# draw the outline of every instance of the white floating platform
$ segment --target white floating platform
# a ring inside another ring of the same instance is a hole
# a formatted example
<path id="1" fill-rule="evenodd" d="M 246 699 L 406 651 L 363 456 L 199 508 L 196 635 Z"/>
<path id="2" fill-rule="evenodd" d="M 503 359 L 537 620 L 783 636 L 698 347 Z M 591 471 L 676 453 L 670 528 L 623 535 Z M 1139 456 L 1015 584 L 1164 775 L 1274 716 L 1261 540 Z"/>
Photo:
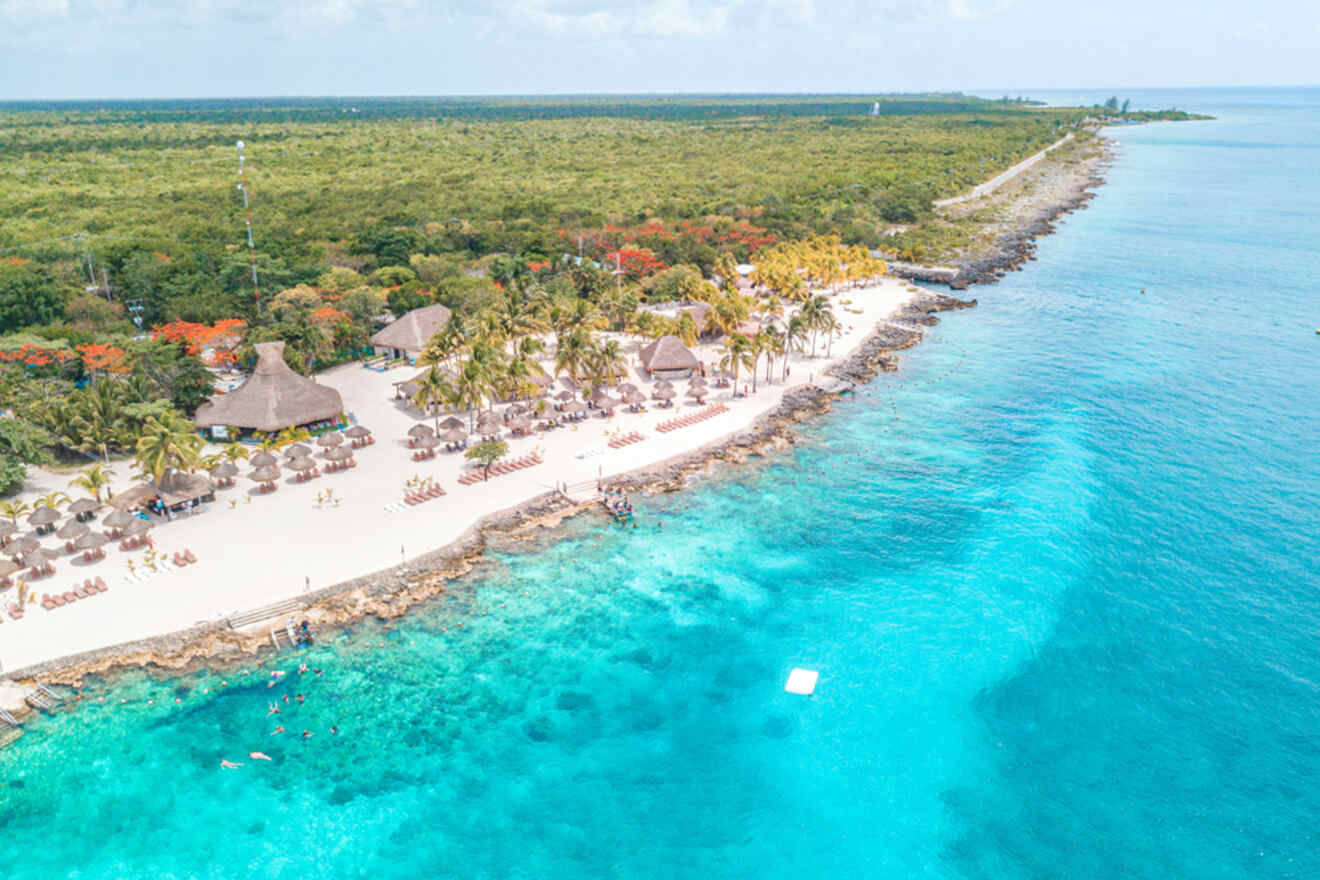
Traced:
<path id="1" fill-rule="evenodd" d="M 785 688 L 787 692 L 800 695 L 812 695 L 816 686 L 819 676 L 818 671 L 795 668 L 790 672 Z"/>

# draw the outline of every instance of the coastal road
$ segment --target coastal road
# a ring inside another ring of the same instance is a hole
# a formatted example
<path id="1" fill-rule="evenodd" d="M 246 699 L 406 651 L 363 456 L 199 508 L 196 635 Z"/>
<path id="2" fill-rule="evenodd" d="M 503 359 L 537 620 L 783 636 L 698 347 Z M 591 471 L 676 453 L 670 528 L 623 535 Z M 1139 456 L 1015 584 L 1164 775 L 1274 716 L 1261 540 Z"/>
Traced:
<path id="1" fill-rule="evenodd" d="M 934 207 L 943 207 L 968 201 L 988 194 L 1043 159 L 1050 152 L 1072 139 L 1074 134 L 1069 133 L 1058 141 L 1041 151 L 1016 164 L 988 181 L 977 186 L 968 193 L 957 196 L 935 201 Z"/>

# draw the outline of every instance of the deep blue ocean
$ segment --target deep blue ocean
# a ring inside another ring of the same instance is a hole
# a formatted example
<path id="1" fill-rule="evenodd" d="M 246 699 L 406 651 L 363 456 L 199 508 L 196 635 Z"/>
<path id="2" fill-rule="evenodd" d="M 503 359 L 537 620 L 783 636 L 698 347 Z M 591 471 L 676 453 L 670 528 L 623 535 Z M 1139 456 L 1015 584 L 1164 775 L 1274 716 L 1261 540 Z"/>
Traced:
<path id="1" fill-rule="evenodd" d="M 795 451 L 640 504 L 635 532 L 580 517 L 556 543 L 506 546 L 446 597 L 393 624 L 366 623 L 307 653 L 313 672 L 297 675 L 298 654 L 276 658 L 286 678 L 268 690 L 266 667 L 162 681 L 132 676 L 91 690 L 81 711 L 51 716 L 0 755 L 0 877 L 7 878 L 575 878 L 1297 878 L 1320 876 L 1320 336 L 1320 90 L 1144 92 L 1134 104 L 1212 112 L 1216 121 L 1119 128 L 1120 154 L 1097 198 L 1039 244 L 1039 260 L 995 286 L 973 289 L 980 308 L 947 315 L 896 373 L 884 375 L 807 428 Z M 783 693 L 793 666 L 820 670 L 814 698 Z"/>

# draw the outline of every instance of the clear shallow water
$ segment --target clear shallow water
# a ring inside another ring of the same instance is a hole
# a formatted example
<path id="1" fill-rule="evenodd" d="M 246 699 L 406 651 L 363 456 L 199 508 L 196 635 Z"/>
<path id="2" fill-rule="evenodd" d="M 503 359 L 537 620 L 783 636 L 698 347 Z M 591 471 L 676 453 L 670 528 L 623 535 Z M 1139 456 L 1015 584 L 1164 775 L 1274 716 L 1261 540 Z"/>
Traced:
<path id="1" fill-rule="evenodd" d="M 258 673 L 122 682 L 82 711 L 50 719 L 0 756 L 0 877 L 704 877 L 1304 877 L 1320 872 L 1320 657 L 1320 523 L 1318 298 L 1320 91 L 1174 93 L 1150 101 L 1221 114 L 1219 122 L 1121 129 L 1122 155 L 1101 195 L 1040 246 L 1040 261 L 980 295 L 980 309 L 947 317 L 897 374 L 883 377 L 810 428 L 794 455 L 641 506 L 638 532 L 578 520 L 565 541 L 529 552 L 507 547 L 481 575 L 397 626 L 363 625 L 308 654 L 314 674 L 268 689 Z M 786 672 L 797 664 L 823 673 L 814 699 L 783 694 Z M 268 699 L 305 694 L 268 719 Z M 219 757 L 245 761 L 238 771 L 218 770 Z M 270 765 L 245 759 L 254 748 L 271 754 Z"/>

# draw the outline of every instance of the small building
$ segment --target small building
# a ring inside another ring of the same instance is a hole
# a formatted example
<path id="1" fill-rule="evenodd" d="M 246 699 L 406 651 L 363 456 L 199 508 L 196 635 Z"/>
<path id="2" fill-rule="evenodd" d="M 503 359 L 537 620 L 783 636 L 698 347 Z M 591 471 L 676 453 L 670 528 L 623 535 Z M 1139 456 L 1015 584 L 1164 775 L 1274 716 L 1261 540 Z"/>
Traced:
<path id="1" fill-rule="evenodd" d="M 304 426 L 337 420 L 343 413 L 343 400 L 338 391 L 295 373 L 283 359 L 284 342 L 267 342 L 254 344 L 258 359 L 252 375 L 232 392 L 215 396 L 196 410 L 195 424 L 218 439 L 232 438 L 244 430 L 271 433 L 291 427 Z"/>
<path id="2" fill-rule="evenodd" d="M 664 336 L 643 347 L 638 354 L 645 371 L 654 378 L 664 378 L 669 379 L 690 377 L 699 367 L 699 359 L 675 336 Z"/>
<path id="3" fill-rule="evenodd" d="M 376 353 L 393 358 L 405 358 L 414 363 L 435 334 L 449 322 L 452 313 L 445 305 L 435 304 L 410 311 L 377 332 L 369 339 Z"/>

